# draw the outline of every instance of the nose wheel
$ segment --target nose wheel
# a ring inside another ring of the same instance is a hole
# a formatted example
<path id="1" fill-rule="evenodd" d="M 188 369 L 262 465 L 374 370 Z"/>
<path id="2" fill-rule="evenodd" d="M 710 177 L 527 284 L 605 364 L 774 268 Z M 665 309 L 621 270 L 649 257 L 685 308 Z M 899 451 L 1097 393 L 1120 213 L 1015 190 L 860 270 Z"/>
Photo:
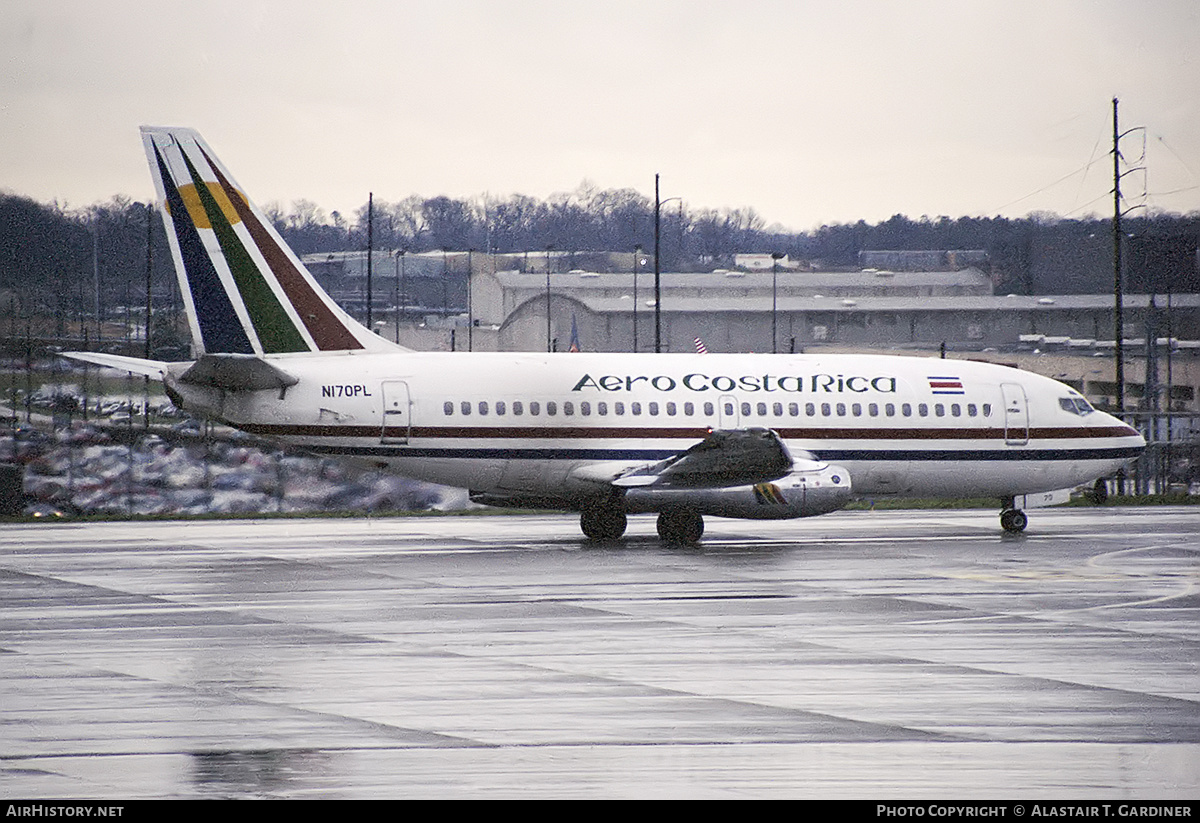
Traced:
<path id="1" fill-rule="evenodd" d="M 1006 532 L 1013 533 L 1018 533 L 1022 532 L 1026 529 L 1028 522 L 1028 518 L 1023 510 L 1012 508 L 1006 508 L 1001 512 L 1000 517 L 1001 526 Z"/>

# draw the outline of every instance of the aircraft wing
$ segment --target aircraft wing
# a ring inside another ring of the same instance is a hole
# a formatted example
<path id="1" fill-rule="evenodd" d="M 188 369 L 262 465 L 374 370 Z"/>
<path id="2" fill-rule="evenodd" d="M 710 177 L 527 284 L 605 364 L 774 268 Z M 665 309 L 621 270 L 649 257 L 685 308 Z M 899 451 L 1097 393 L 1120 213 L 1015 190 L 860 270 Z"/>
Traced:
<path id="1" fill-rule="evenodd" d="M 605 482 L 619 488 L 651 487 L 660 488 L 717 488 L 754 484 L 778 479 L 793 469 L 793 458 L 775 431 L 763 428 L 712 431 L 704 439 L 682 452 L 657 463 L 633 467 L 608 464 L 585 466 L 573 473 L 578 479 Z"/>

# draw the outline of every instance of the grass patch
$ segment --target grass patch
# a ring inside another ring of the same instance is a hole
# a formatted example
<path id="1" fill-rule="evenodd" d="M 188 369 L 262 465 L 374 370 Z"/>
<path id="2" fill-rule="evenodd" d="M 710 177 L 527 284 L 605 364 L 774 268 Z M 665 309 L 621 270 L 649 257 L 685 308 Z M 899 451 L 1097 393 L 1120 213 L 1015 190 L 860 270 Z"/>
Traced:
<path id="1" fill-rule="evenodd" d="M 890 499 L 856 500 L 846 506 L 845 510 L 933 510 L 956 509 L 999 509 L 999 500 L 994 498 L 947 499 L 889 498 Z M 1169 494 L 1139 495 L 1111 495 L 1106 503 L 1099 505 L 1080 495 L 1057 507 L 1076 507 L 1095 508 L 1129 506 L 1200 505 L 1200 497 L 1181 492 Z"/>

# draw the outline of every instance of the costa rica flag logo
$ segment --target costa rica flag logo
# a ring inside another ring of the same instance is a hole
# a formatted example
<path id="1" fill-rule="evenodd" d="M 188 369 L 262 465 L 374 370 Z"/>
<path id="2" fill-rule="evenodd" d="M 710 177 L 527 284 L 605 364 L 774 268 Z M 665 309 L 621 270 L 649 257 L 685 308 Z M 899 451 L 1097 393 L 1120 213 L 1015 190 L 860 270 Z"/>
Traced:
<path id="1" fill-rule="evenodd" d="M 929 376 L 928 379 L 931 392 L 936 395 L 962 395 L 966 393 L 962 382 L 957 376 Z"/>

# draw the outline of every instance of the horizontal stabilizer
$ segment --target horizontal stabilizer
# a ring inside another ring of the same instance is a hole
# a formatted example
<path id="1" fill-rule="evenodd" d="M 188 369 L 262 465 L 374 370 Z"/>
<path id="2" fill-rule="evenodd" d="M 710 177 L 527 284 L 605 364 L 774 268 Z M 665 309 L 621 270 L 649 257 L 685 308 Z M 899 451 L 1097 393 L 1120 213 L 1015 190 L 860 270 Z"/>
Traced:
<path id="1" fill-rule="evenodd" d="M 678 455 L 615 479 L 612 485 L 625 488 L 654 486 L 664 488 L 717 488 L 766 482 L 780 478 L 793 469 L 793 459 L 776 432 L 763 428 L 712 431 L 705 439 Z"/>
<path id="2" fill-rule="evenodd" d="M 182 383 L 228 390 L 252 390 L 285 389 L 297 383 L 298 379 L 260 358 L 249 356 L 208 354 L 203 356 L 178 378 Z"/>
<path id="3" fill-rule="evenodd" d="M 62 352 L 62 356 L 79 361 L 122 370 L 135 374 L 147 376 L 161 381 L 168 370 L 169 364 L 165 362 L 97 352 Z"/>

